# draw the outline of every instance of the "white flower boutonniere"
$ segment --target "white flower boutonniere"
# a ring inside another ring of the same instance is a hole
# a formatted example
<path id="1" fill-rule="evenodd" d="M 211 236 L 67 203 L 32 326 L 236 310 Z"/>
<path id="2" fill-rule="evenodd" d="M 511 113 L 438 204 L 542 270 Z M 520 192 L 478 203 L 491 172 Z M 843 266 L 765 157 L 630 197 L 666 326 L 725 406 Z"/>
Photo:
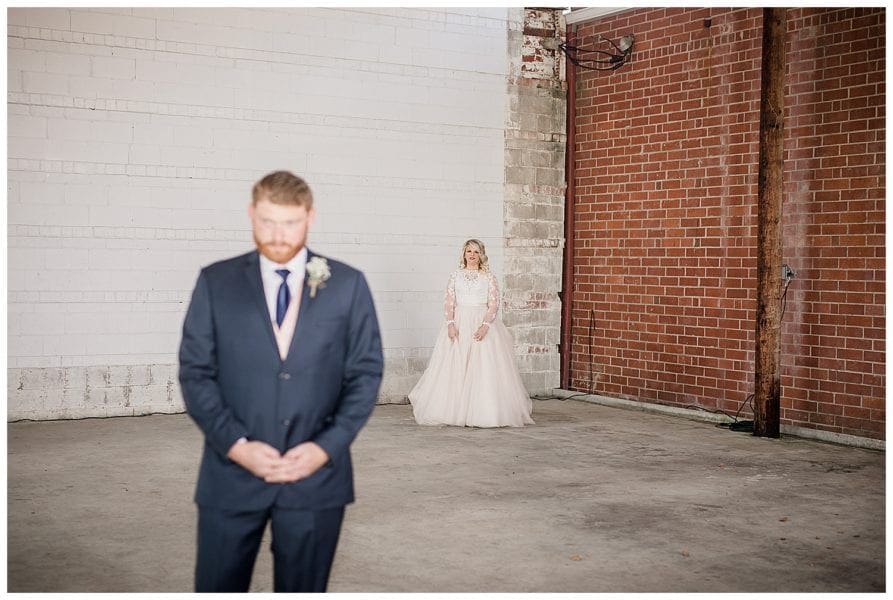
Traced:
<path id="1" fill-rule="evenodd" d="M 308 278 L 308 284 L 310 287 L 310 297 L 314 299 L 318 288 L 325 287 L 324 282 L 331 277 L 331 272 L 326 259 L 318 256 L 313 256 L 308 262 L 306 266 L 306 270 Z"/>

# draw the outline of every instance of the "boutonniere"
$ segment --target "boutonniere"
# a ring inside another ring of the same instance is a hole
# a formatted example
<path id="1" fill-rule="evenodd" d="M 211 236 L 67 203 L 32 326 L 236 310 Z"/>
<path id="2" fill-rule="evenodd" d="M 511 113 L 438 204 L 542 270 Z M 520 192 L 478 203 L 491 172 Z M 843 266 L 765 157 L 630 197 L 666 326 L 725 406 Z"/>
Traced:
<path id="1" fill-rule="evenodd" d="M 310 287 L 310 297 L 314 299 L 318 288 L 325 287 L 324 282 L 331 277 L 331 272 L 326 259 L 318 256 L 313 256 L 308 262 L 306 266 L 306 270 L 308 277 L 308 284 Z"/>

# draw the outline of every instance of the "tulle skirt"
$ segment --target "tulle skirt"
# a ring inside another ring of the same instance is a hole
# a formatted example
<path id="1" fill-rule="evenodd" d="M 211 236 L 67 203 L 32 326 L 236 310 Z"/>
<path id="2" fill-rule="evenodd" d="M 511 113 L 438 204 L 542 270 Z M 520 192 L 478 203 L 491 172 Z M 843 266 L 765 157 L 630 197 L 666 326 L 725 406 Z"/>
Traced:
<path id="1" fill-rule="evenodd" d="M 454 319 L 459 333 L 456 341 L 449 340 L 447 325 L 443 326 L 438 334 L 428 367 L 409 395 L 415 419 L 419 424 L 428 425 L 440 424 L 481 427 L 521 426 L 534 423 L 531 417 L 532 403 L 519 374 L 515 359 L 511 334 L 498 318 L 491 325 L 482 342 L 475 341 L 472 336 L 479 326 L 487 310 L 486 306 L 456 306 Z"/>

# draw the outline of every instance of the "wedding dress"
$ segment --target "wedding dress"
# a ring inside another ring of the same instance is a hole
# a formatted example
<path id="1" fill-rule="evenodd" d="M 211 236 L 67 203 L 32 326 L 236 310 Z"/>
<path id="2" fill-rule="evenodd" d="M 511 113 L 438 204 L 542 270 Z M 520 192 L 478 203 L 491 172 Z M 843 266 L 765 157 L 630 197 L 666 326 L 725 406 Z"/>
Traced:
<path id="1" fill-rule="evenodd" d="M 532 402 L 523 384 L 516 364 L 511 334 L 497 316 L 499 304 L 499 291 L 493 273 L 459 268 L 451 274 L 445 296 L 444 313 L 447 322 L 440 328 L 428 367 L 409 395 L 415 419 L 419 424 L 428 425 L 440 424 L 481 427 L 521 426 L 534 423 L 531 417 Z M 483 341 L 475 341 L 472 337 L 483 321 L 490 324 Z M 454 321 L 458 331 L 458 339 L 450 340 L 448 333 L 448 321 Z"/>

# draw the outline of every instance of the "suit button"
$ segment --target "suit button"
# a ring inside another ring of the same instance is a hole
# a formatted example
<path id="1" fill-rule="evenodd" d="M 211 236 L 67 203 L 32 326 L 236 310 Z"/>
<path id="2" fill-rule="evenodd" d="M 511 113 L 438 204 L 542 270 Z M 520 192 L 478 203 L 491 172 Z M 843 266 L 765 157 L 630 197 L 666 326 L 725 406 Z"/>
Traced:
<path id="1" fill-rule="evenodd" d="M 282 421 L 282 425 L 287 427 L 290 426 L 291 422 L 291 420 L 289 419 L 285 419 Z"/>
<path id="2" fill-rule="evenodd" d="M 292 377 L 291 376 L 289 373 L 283 372 L 278 374 L 279 378 L 283 380 L 288 380 Z"/>

